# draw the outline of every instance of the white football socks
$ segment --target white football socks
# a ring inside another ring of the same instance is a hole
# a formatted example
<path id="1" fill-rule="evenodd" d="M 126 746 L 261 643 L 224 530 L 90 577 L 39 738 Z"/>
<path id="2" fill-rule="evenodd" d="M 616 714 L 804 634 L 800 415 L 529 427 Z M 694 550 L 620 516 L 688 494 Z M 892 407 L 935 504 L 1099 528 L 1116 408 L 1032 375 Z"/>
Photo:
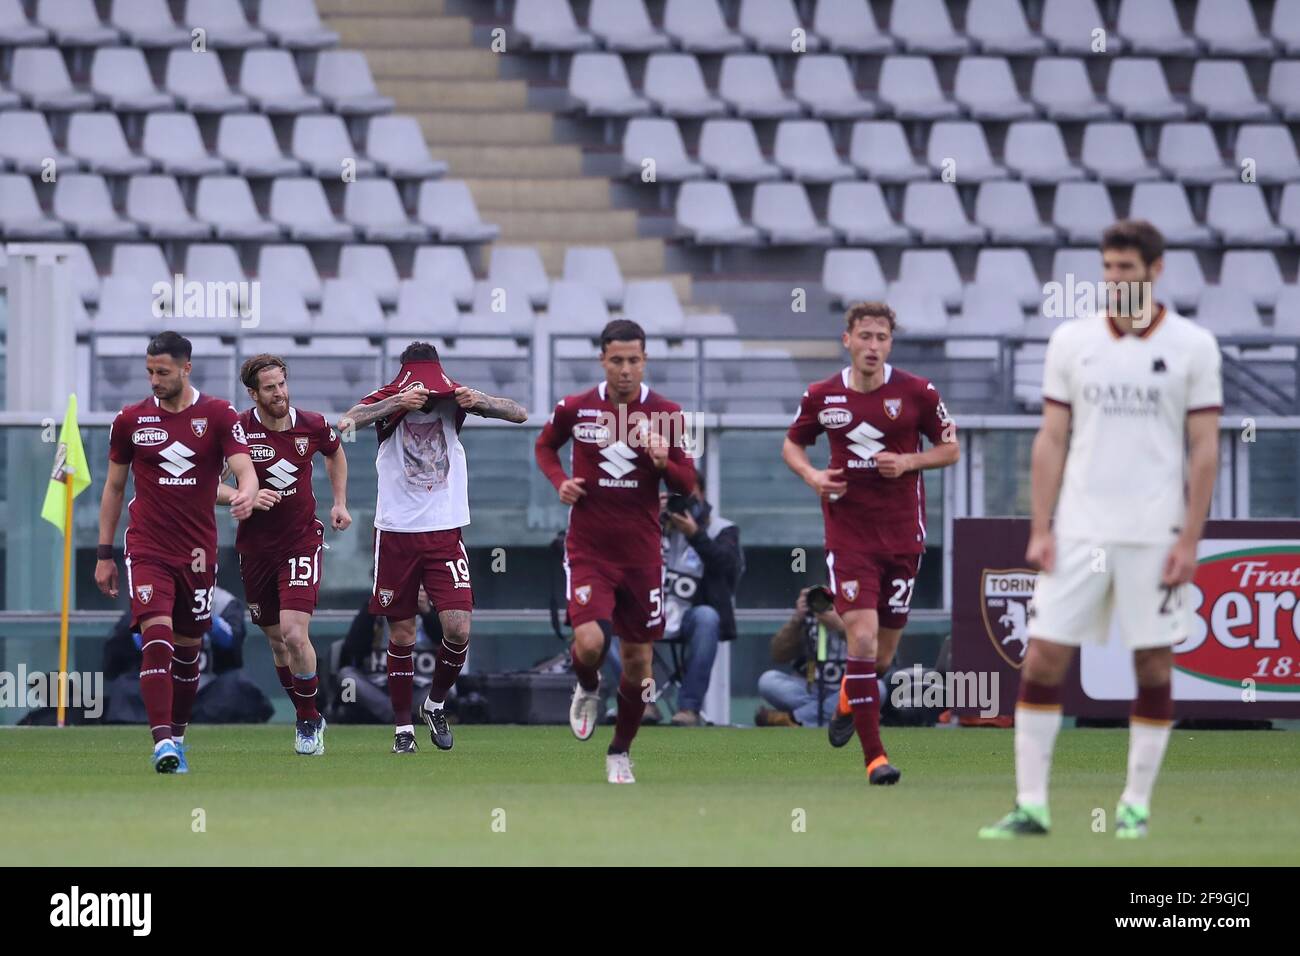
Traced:
<path id="1" fill-rule="evenodd" d="M 1127 781 L 1125 789 L 1120 799 L 1124 803 L 1148 807 L 1172 728 L 1172 722 L 1154 722 L 1134 718 L 1130 724 L 1130 732 Z"/>
<path id="2" fill-rule="evenodd" d="M 414 727 L 411 723 L 406 725 L 400 725 L 395 727 L 395 734 L 399 734 L 404 732 L 414 734 Z"/>
<path id="3" fill-rule="evenodd" d="M 1044 709 L 1017 705 L 1015 712 L 1015 754 L 1017 789 L 1017 804 L 1023 805 L 1047 806 L 1048 781 L 1055 741 L 1062 722 L 1061 708 Z"/>

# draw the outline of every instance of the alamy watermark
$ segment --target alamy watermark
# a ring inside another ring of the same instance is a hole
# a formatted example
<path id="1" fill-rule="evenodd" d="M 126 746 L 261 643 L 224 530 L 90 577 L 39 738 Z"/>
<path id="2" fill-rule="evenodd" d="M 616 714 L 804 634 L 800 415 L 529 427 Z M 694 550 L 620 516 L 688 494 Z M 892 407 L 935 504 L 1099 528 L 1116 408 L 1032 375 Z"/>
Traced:
<path id="1" fill-rule="evenodd" d="M 16 672 L 0 671 L 0 708 L 15 708 L 32 709 L 57 706 L 62 688 L 66 707 L 83 710 L 86 719 L 97 719 L 102 715 L 105 698 L 103 672 L 56 672 L 28 671 L 25 664 L 19 664 Z"/>
<path id="2" fill-rule="evenodd" d="M 896 709 L 919 708 L 950 709 L 979 707 L 980 717 L 991 718 L 999 715 L 999 673 L 995 671 L 951 671 L 944 673 L 925 669 L 918 663 L 911 667 L 897 670 L 890 676 L 890 702 Z"/>
<path id="3" fill-rule="evenodd" d="M 258 280 L 228 281 L 208 281 L 186 280 L 182 273 L 175 273 L 171 281 L 156 281 L 151 288 L 152 299 L 151 310 L 155 318 L 171 318 L 180 317 L 213 320 L 238 319 L 242 328 L 257 328 L 260 323 L 261 286 Z"/>
<path id="4" fill-rule="evenodd" d="M 1147 307 L 1155 304 L 1153 283 L 1144 281 L 1122 282 L 1091 281 L 1085 280 L 1077 281 L 1073 273 L 1066 273 L 1064 282 L 1054 281 L 1045 283 L 1042 289 L 1043 296 L 1042 315 L 1054 319 L 1091 317 L 1103 312 L 1118 316 L 1131 316 L 1135 318 L 1135 327 L 1141 328 L 1150 321 Z"/>

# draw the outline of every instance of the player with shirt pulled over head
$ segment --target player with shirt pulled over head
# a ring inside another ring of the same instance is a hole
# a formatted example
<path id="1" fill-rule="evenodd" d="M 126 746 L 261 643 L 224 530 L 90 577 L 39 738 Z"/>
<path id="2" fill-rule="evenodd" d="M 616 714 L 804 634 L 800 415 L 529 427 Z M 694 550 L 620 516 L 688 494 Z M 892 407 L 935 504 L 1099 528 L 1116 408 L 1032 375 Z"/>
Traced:
<path id="1" fill-rule="evenodd" d="M 643 687 L 652 678 L 653 644 L 664 630 L 663 562 L 659 496 L 660 480 L 678 494 L 690 494 L 695 486 L 695 468 L 684 450 L 685 420 L 680 406 L 652 391 L 643 381 L 646 364 L 645 333 L 637 323 L 622 318 L 608 323 L 600 336 L 600 361 L 606 378 L 594 388 L 560 399 L 534 447 L 538 466 L 555 487 L 562 503 L 571 506 L 565 544 L 566 594 L 574 638 L 571 653 L 577 679 L 570 711 L 571 730 L 580 741 L 591 738 L 597 724 L 599 672 L 615 632 L 620 637 L 622 674 L 618 691 L 615 732 L 605 757 L 608 783 L 635 783 L 629 751 L 645 710 Z M 571 477 L 559 459 L 559 449 L 571 440 Z"/>
<path id="2" fill-rule="evenodd" d="M 1051 335 L 1045 358 L 1043 419 L 1032 449 L 1031 534 L 1026 559 L 1040 570 L 1029 614 L 1029 632 L 1015 716 L 1016 809 L 979 833 L 985 839 L 1047 834 L 1050 826 L 1047 792 L 1051 760 L 1061 721 L 1062 685 L 1078 645 L 1107 643 L 1113 616 L 1125 644 L 1132 650 L 1137 692 L 1131 713 L 1127 782 L 1116 812 L 1116 836 L 1127 839 L 1147 835 L 1150 799 L 1172 726 L 1172 648 L 1189 634 L 1193 614 L 1190 590 L 1218 464 L 1218 423 L 1222 404 L 1221 355 L 1213 333 L 1156 302 L 1149 291 L 1162 272 L 1164 239 L 1147 221 L 1125 220 L 1104 231 L 1101 247 L 1106 288 L 1138 294 L 1108 294 L 1106 313 L 1064 321 Z"/>
<path id="3" fill-rule="evenodd" d="M 833 376 L 808 388 L 783 444 L 782 458 L 818 494 L 823 508 L 827 570 L 835 609 L 845 623 L 848 655 L 839 708 L 830 728 L 832 743 L 841 747 L 857 729 L 870 784 L 895 784 L 902 774 L 888 760 L 879 732 L 880 695 L 877 674 L 891 662 L 906 623 L 926 536 L 923 470 L 950 466 L 960 457 L 955 427 L 934 384 L 888 364 L 896 323 L 895 312 L 883 302 L 865 302 L 850 306 L 842 339 L 851 363 Z M 830 458 L 827 470 L 813 467 L 806 450 L 824 432 L 829 440 Z M 934 446 L 922 451 L 923 436 Z"/>
<path id="4" fill-rule="evenodd" d="M 419 590 L 422 583 L 438 614 L 443 633 L 430 689 L 420 709 L 436 748 L 450 751 L 454 741 L 442 706 L 467 657 L 473 601 L 467 556 L 460 529 L 470 523 L 467 463 L 458 435 L 468 414 L 520 423 L 527 420 L 527 411 L 513 400 L 493 397 L 450 380 L 443 369 L 435 345 L 414 341 L 401 354 L 401 370 L 393 381 L 364 397 L 338 423 L 342 434 L 374 423 L 378 437 L 376 464 L 378 490 L 375 517 L 375 563 L 370 612 L 389 619 L 388 688 L 395 721 L 394 754 L 416 753 L 417 749 L 411 717 L 414 673 L 413 660 Z"/>
<path id="5" fill-rule="evenodd" d="M 317 707 L 319 681 L 315 651 L 307 633 L 320 590 L 323 526 L 316 516 L 316 502 L 312 487 L 313 458 L 322 453 L 334 496 L 330 521 L 335 531 L 344 531 L 352 522 L 346 506 L 347 461 L 337 433 L 323 415 L 291 406 L 285 362 L 277 356 L 262 353 L 246 360 L 240 377 L 255 405 L 239 415 L 260 485 L 253 513 L 239 523 L 235 544 L 251 619 L 267 633 L 277 673 L 296 710 L 294 751 L 300 755 L 323 756 L 326 724 Z M 224 483 L 218 487 L 217 504 L 228 504 L 235 490 Z"/>

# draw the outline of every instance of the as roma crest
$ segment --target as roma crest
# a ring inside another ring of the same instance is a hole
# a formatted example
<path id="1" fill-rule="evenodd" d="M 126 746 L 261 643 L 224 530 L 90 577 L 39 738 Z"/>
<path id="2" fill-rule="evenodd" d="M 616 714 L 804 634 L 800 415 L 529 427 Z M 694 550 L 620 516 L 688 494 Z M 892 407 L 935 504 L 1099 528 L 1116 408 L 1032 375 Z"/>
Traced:
<path id="1" fill-rule="evenodd" d="M 859 591 L 859 583 L 857 580 L 841 581 L 840 588 L 848 601 L 852 602 L 857 598 Z"/>
<path id="2" fill-rule="evenodd" d="M 899 416 L 901 412 L 901 398 L 886 398 L 883 402 L 884 408 L 887 415 L 891 420 L 896 420 Z"/>
<path id="3" fill-rule="evenodd" d="M 152 585 L 139 585 L 136 589 L 138 599 L 141 603 L 146 604 L 150 602 L 153 595 L 154 589 Z"/>
<path id="4" fill-rule="evenodd" d="M 196 437 L 201 438 L 205 435 L 208 427 L 208 419 L 205 417 L 192 419 L 190 423 L 193 431 Z"/>
<path id="5" fill-rule="evenodd" d="M 306 456 L 309 444 L 309 438 L 304 436 L 302 437 L 295 437 L 294 441 L 296 450 L 299 456 Z"/>
<path id="6" fill-rule="evenodd" d="M 1027 646 L 1034 588 L 1037 572 L 1031 569 L 1018 568 L 1014 569 L 986 569 L 982 572 L 981 587 L 981 611 L 986 632 L 998 654 L 1012 667 L 1020 669 Z"/>
<path id="7" fill-rule="evenodd" d="M 592 589 L 590 585 L 584 585 L 575 589 L 575 598 L 578 604 L 584 606 L 589 603 Z"/>
<path id="8" fill-rule="evenodd" d="M 382 607 L 388 607 L 391 603 L 395 593 L 390 589 L 379 589 L 378 592 L 379 601 Z"/>

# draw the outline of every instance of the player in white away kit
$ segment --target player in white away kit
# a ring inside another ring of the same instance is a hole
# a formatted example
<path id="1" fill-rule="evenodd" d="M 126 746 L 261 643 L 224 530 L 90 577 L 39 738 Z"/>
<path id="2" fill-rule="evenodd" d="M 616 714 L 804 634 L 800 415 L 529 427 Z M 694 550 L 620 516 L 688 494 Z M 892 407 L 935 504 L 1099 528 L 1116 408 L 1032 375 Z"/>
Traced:
<path id="1" fill-rule="evenodd" d="M 1047 787 L 1053 748 L 1061 720 L 1061 687 L 1078 645 L 1106 643 L 1113 614 L 1124 643 L 1132 650 L 1138 691 L 1131 714 L 1127 783 L 1116 812 L 1116 835 L 1122 839 L 1146 836 L 1150 798 L 1172 726 L 1172 648 L 1188 634 L 1193 614 L 1187 592 L 1197 565 L 1196 553 L 1210 504 L 1217 463 L 1218 417 L 1222 404 L 1219 348 L 1212 334 L 1143 294 L 1127 306 L 1112 297 L 1106 315 L 1068 320 L 1053 332 L 1046 352 L 1043 419 L 1032 452 L 1032 530 L 1026 559 L 1041 569 L 1030 611 L 1029 635 L 1015 716 L 1016 808 L 998 823 L 980 830 L 981 838 L 1004 838 L 1049 832 Z M 1107 230 L 1101 242 L 1106 283 L 1156 283 L 1162 271 L 1163 237 L 1148 221 L 1120 221 Z"/>
<path id="2" fill-rule="evenodd" d="M 458 435 L 467 414 L 523 423 L 528 412 L 513 400 L 496 398 L 453 382 L 444 372 L 434 345 L 415 341 L 403 351 L 398 378 L 364 397 L 338 424 L 341 434 L 374 423 L 379 445 L 376 461 L 378 491 L 375 518 L 375 565 L 370 612 L 389 620 L 390 636 L 387 652 L 388 689 L 394 712 L 395 732 L 393 754 L 411 754 L 418 750 L 411 721 L 418 596 L 422 584 L 438 613 L 443 634 L 428 695 L 419 708 L 437 749 L 450 750 L 454 744 L 444 711 L 445 698 L 463 667 L 467 654 L 473 601 L 467 556 L 460 529 L 470 523 L 467 463 Z"/>

